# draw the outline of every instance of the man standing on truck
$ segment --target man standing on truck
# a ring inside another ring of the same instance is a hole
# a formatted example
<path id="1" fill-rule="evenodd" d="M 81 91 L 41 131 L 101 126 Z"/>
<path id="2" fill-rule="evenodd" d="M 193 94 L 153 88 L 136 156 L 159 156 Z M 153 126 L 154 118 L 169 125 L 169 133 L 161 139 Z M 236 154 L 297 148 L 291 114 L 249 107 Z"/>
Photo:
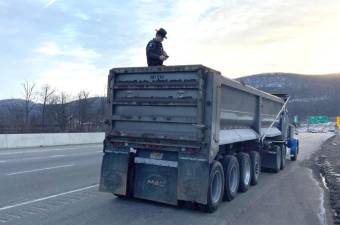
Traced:
<path id="1" fill-rule="evenodd" d="M 162 42 L 166 36 L 167 33 L 165 29 L 161 28 L 158 30 L 156 30 L 156 36 L 152 40 L 148 42 L 146 49 L 147 62 L 148 66 L 162 66 L 164 61 L 169 57 L 165 51 L 164 50 L 162 44 Z"/>

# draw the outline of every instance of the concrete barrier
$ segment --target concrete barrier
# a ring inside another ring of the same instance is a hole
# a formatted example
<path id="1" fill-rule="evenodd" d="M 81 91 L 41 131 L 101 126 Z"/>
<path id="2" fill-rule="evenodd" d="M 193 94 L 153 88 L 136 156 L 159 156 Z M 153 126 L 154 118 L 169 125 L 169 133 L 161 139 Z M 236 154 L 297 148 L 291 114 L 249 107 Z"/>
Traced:
<path id="1" fill-rule="evenodd" d="M 6 148 L 7 146 L 7 135 L 0 135 L 0 148 Z"/>
<path id="2" fill-rule="evenodd" d="M 15 148 L 26 147 L 47 146 L 66 145 L 81 144 L 85 144 L 100 143 L 104 140 L 105 134 L 100 132 L 96 133 L 50 133 L 28 134 L 0 134 L 0 148 Z"/>

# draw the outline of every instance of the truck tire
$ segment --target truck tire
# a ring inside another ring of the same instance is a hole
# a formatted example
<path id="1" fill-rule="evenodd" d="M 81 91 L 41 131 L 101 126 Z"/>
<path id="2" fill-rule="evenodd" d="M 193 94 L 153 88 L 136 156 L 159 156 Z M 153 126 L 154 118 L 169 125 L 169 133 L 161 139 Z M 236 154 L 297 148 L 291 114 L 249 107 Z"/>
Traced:
<path id="1" fill-rule="evenodd" d="M 118 198 L 129 198 L 127 196 L 119 194 L 114 193 L 112 194 Z"/>
<path id="2" fill-rule="evenodd" d="M 273 166 L 272 170 L 273 170 L 274 173 L 278 173 L 280 171 L 281 163 L 282 153 L 281 155 L 281 150 L 280 146 L 276 145 L 273 145 L 272 150 L 275 152 L 276 156 L 274 159 Z"/>
<path id="3" fill-rule="evenodd" d="M 297 159 L 297 155 L 296 154 L 292 156 L 291 155 L 291 160 L 294 161 L 298 160 Z"/>
<path id="4" fill-rule="evenodd" d="M 207 204 L 203 206 L 203 209 L 207 212 L 214 212 L 218 207 L 222 200 L 224 192 L 224 184 L 225 182 L 223 168 L 222 164 L 218 161 L 213 161 L 213 162 L 210 169 L 209 180 L 209 184 L 207 200 Z"/>
<path id="5" fill-rule="evenodd" d="M 251 163 L 250 159 L 249 154 L 241 152 L 237 154 L 238 162 L 239 162 L 240 174 L 239 191 L 242 192 L 246 192 L 248 189 L 250 184 L 251 176 Z"/>
<path id="6" fill-rule="evenodd" d="M 281 146 L 280 144 L 281 156 L 281 160 L 280 169 L 283 170 L 286 166 L 286 156 L 287 152 L 286 147 L 283 143 Z"/>
<path id="7" fill-rule="evenodd" d="M 239 164 L 237 158 L 234 156 L 228 155 L 223 158 L 223 166 L 225 178 L 225 184 L 223 200 L 231 201 L 236 195 L 238 191 L 240 177 Z"/>
<path id="8" fill-rule="evenodd" d="M 251 168 L 251 180 L 250 184 L 252 185 L 256 185 L 258 182 L 261 171 L 261 161 L 260 154 L 256 151 L 252 151 L 250 152 Z"/>

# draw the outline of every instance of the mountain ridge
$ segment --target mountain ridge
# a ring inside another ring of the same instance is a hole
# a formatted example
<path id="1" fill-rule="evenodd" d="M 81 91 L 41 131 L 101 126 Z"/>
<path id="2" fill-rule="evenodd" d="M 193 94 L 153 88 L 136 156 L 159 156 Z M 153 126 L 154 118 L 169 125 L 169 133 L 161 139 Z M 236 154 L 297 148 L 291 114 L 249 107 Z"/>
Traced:
<path id="1" fill-rule="evenodd" d="M 289 73 L 261 73 L 242 77 L 234 79 L 252 87 L 271 93 L 284 93 L 292 96 L 288 105 L 291 115 L 298 115 L 301 119 L 306 120 L 308 116 L 315 115 L 326 115 L 330 117 L 334 117 L 340 115 L 340 73 L 336 73 L 324 75 L 308 75 Z"/>

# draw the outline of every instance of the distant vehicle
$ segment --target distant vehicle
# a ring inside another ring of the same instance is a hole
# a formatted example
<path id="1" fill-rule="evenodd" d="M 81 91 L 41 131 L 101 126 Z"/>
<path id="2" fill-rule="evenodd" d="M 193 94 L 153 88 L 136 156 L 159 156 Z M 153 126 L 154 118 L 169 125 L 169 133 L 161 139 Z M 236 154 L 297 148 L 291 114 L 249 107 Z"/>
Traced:
<path id="1" fill-rule="evenodd" d="M 116 68 L 111 70 L 108 80 L 106 134 L 104 142 L 104 152 L 99 190 L 105 192 L 110 192 L 119 197 L 135 197 L 175 205 L 181 202 L 192 202 L 208 212 L 215 211 L 222 200 L 230 201 L 240 192 L 246 192 L 250 185 L 256 185 L 260 179 L 261 168 L 268 168 L 276 173 L 285 168 L 288 142 L 291 149 L 291 159 L 296 160 L 298 152 L 298 141 L 294 136 L 296 127 L 289 125 L 287 111 L 288 96 L 269 94 L 226 78 L 216 71 L 200 65 L 183 66 Z"/>

